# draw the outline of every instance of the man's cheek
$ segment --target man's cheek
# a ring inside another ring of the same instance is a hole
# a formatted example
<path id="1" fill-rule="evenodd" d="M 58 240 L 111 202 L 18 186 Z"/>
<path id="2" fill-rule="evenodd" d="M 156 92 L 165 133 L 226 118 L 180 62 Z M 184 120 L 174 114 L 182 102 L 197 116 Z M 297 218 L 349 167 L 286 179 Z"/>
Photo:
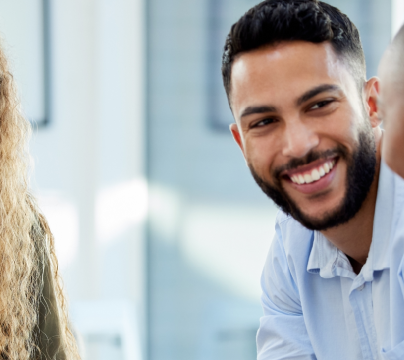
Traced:
<path id="1" fill-rule="evenodd" d="M 264 151 L 260 151 L 260 150 L 256 148 L 250 147 L 251 148 L 247 148 L 247 152 L 246 152 L 249 163 L 251 163 L 254 167 L 261 174 L 264 169 L 268 167 L 269 163 L 268 165 L 269 160 Z"/>

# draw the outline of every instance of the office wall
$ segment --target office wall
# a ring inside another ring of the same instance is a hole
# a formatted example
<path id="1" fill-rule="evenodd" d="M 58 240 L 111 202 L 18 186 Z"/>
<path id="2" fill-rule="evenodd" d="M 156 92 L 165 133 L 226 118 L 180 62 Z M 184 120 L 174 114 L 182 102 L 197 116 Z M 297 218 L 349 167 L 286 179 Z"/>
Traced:
<path id="1" fill-rule="evenodd" d="M 144 5 L 141 0 L 71 0 L 51 2 L 51 46 L 52 108 L 49 125 L 35 130 L 31 147 L 35 165 L 33 184 L 55 236 L 60 264 L 71 306 L 73 323 L 84 340 L 88 359 L 117 359 L 124 358 L 139 359 L 144 355 L 146 301 L 145 303 L 145 234 L 144 225 L 147 213 L 147 185 L 145 171 L 145 27 Z"/>

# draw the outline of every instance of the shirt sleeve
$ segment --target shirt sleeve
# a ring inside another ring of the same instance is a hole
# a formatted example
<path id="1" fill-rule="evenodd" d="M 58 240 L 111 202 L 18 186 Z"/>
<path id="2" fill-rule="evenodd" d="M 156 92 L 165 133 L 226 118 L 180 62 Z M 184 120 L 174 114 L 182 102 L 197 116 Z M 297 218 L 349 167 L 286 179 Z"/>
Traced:
<path id="1" fill-rule="evenodd" d="M 271 246 L 269 254 L 262 275 L 261 284 L 263 292 L 262 297 L 262 304 L 264 312 L 264 316 L 260 319 L 260 327 L 257 334 L 257 342 L 258 360 L 316 360 L 316 358 L 307 331 L 300 303 L 298 289 L 290 271 L 282 242 L 282 236 L 281 229 L 278 223 L 276 225 L 276 234 Z"/>

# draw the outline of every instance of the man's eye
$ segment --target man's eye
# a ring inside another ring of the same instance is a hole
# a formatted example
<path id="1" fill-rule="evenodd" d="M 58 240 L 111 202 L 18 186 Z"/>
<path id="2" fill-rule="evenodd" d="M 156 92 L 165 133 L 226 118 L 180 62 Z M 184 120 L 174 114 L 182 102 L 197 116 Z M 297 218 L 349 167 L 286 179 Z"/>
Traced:
<path id="1" fill-rule="evenodd" d="M 325 107 L 326 106 L 332 102 L 332 100 L 325 100 L 327 101 L 322 101 L 316 104 L 309 109 L 312 110 L 313 110 Z"/>
<path id="2" fill-rule="evenodd" d="M 276 120 L 272 118 L 267 118 L 265 119 L 264 119 L 252 125 L 254 126 L 251 127 L 262 127 L 270 124 L 274 122 Z"/>

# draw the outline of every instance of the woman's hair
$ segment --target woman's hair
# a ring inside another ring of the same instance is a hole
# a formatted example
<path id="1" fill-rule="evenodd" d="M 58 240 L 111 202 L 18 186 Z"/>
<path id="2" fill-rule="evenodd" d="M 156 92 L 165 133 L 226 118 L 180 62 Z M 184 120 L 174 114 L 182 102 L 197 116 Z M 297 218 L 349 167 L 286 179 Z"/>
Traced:
<path id="1" fill-rule="evenodd" d="M 225 89 L 228 97 L 230 97 L 231 87 L 231 70 L 232 64 L 237 55 L 265 46 L 287 41 L 305 41 L 315 43 L 330 42 L 336 53 L 348 64 L 348 68 L 358 84 L 358 88 L 362 89 L 366 76 L 366 70 L 365 59 L 358 30 L 348 17 L 333 6 L 318 0 L 266 0 L 252 8 L 246 13 L 232 26 L 224 47 L 222 62 L 222 74 Z"/>
<path id="2" fill-rule="evenodd" d="M 23 360 L 42 357 L 38 346 L 39 308 L 44 301 L 42 292 L 43 288 L 45 265 L 50 269 L 52 285 L 54 287 L 60 328 L 59 332 L 62 349 L 66 354 L 66 359 L 79 359 L 74 338 L 69 328 L 66 306 L 66 300 L 63 294 L 54 247 L 54 240 L 45 218 L 39 211 L 34 198 L 30 193 L 28 175 L 30 168 L 30 158 L 27 144 L 31 133 L 31 125 L 22 114 L 12 74 L 10 73 L 4 52 L 0 47 L 0 359 Z"/>

